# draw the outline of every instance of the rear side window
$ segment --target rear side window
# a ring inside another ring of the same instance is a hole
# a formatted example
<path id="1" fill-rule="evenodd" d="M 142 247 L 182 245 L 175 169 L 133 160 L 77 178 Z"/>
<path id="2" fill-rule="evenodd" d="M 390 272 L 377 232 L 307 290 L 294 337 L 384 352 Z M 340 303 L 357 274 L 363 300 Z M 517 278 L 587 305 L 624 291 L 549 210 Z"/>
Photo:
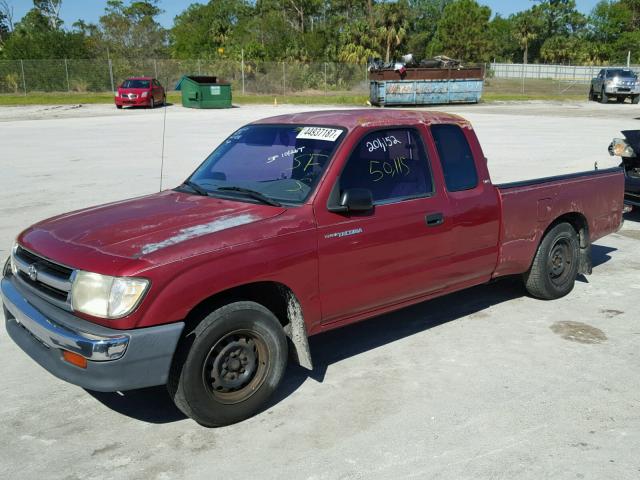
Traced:
<path id="1" fill-rule="evenodd" d="M 417 132 L 411 129 L 389 129 L 372 132 L 366 135 L 354 149 L 340 177 L 340 185 L 341 191 L 352 188 L 365 188 L 371 191 L 375 203 L 389 203 L 429 195 L 433 192 L 431 177 L 427 159 L 422 142 Z"/>
<path id="2" fill-rule="evenodd" d="M 459 126 L 443 124 L 431 126 L 432 133 L 441 162 L 444 174 L 446 186 L 448 191 L 452 192 L 472 189 L 476 187 L 478 182 L 478 177 L 473 156 L 469 145 L 463 131 Z"/>

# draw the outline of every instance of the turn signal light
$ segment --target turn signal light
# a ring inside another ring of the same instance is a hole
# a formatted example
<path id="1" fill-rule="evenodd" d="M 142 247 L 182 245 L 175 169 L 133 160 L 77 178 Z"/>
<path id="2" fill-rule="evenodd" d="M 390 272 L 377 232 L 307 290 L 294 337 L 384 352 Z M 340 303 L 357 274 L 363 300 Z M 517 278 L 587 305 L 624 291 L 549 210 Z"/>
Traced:
<path id="1" fill-rule="evenodd" d="M 81 368 L 85 369 L 87 366 L 87 359 L 78 354 L 70 351 L 62 350 L 63 359 L 69 363 Z"/>

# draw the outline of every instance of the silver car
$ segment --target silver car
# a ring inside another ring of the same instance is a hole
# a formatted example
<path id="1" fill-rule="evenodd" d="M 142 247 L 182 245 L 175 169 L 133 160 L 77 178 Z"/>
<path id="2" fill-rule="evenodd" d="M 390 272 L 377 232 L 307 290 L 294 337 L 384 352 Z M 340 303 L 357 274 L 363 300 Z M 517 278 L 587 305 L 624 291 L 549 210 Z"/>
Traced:
<path id="1" fill-rule="evenodd" d="M 636 104 L 640 103 L 640 85 L 636 73 L 630 69 L 617 67 L 619 68 L 605 68 L 600 71 L 597 77 L 592 79 L 589 94 L 589 100 L 598 100 L 602 103 L 607 103 L 611 97 L 616 98 L 618 103 L 623 103 L 627 97 L 631 99 L 631 103 Z"/>

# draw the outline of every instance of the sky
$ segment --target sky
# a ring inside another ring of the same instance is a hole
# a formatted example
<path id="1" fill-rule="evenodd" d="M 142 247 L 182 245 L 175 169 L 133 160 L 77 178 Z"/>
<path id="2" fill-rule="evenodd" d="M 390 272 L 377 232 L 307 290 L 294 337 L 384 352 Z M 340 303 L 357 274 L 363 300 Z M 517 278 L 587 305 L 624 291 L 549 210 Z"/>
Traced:
<path id="1" fill-rule="evenodd" d="M 63 0 L 61 11 L 61 16 L 66 27 L 70 27 L 77 19 L 82 19 L 89 23 L 97 23 L 99 18 L 103 14 L 106 0 Z M 159 17 L 160 23 L 166 27 L 171 27 L 174 17 L 189 5 L 195 3 L 206 3 L 206 0 L 160 0 L 159 5 L 166 12 Z M 532 4 L 532 0 L 480 0 L 479 3 L 490 6 L 494 13 L 498 13 L 504 16 L 529 8 Z M 33 5 L 32 0 L 7 0 L 14 9 L 14 22 L 18 21 Z M 576 0 L 578 10 L 584 13 L 589 13 L 599 0 Z"/>

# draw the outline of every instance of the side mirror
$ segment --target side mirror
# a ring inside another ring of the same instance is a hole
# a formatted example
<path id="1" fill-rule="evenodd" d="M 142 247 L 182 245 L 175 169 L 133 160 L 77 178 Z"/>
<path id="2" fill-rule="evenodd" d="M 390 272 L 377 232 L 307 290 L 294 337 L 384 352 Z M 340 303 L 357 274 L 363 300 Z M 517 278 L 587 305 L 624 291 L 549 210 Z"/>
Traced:
<path id="1" fill-rule="evenodd" d="M 335 213 L 362 212 L 371 211 L 373 208 L 373 202 L 372 193 L 370 190 L 361 188 L 353 188 L 344 191 L 341 196 L 339 205 L 329 209 L 331 211 Z"/>

